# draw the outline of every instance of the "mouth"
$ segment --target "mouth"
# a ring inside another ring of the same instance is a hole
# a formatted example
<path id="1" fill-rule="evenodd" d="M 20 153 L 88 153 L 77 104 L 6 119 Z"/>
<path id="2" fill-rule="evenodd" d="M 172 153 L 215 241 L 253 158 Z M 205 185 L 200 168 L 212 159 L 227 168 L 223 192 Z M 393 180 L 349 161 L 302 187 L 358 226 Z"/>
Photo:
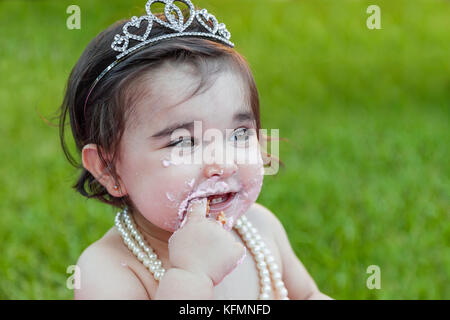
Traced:
<path id="1" fill-rule="evenodd" d="M 187 212 L 188 202 L 195 198 L 206 197 L 209 202 L 209 214 L 213 213 L 215 217 L 216 214 L 230 207 L 238 192 L 228 192 L 220 194 L 205 194 L 201 196 L 195 196 L 185 200 L 183 205 L 179 212 L 180 222 L 181 220 L 180 227 L 182 227 L 186 220 L 186 216 Z"/>
<path id="2" fill-rule="evenodd" d="M 213 195 L 206 197 L 209 201 L 209 211 L 213 213 L 222 211 L 228 208 L 231 204 L 234 199 L 235 199 L 237 192 L 228 192 L 228 193 Z"/>

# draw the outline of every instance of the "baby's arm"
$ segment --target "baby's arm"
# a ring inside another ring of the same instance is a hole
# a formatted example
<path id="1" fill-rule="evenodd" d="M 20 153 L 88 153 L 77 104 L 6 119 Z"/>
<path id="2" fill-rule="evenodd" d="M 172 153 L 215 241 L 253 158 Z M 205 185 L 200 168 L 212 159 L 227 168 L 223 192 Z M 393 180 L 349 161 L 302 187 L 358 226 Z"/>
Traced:
<path id="1" fill-rule="evenodd" d="M 86 249 L 78 259 L 77 265 L 80 269 L 80 289 L 74 289 L 74 299 L 79 300 L 142 300 L 149 299 L 147 292 L 141 281 L 131 269 L 127 266 L 122 265 L 120 260 L 111 249 L 94 243 Z"/>
<path id="2" fill-rule="evenodd" d="M 259 204 L 256 204 L 262 214 L 267 217 L 274 233 L 274 236 L 281 255 L 283 272 L 283 280 L 288 291 L 288 297 L 291 299 L 331 299 L 330 297 L 320 292 L 316 284 L 306 269 L 297 257 L 291 246 L 284 228 L 278 219 L 270 210 Z"/>

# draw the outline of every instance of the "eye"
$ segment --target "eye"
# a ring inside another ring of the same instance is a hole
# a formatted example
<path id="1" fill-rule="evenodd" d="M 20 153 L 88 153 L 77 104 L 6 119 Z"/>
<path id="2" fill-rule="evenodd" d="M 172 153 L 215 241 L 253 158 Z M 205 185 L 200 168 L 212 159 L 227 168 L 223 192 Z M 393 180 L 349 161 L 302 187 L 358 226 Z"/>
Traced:
<path id="1" fill-rule="evenodd" d="M 195 144 L 195 139 L 192 137 L 179 137 L 178 139 L 168 145 L 168 147 L 175 147 L 188 148 L 192 148 Z"/>
<path id="2" fill-rule="evenodd" d="M 245 127 L 243 127 L 236 130 L 232 137 L 233 140 L 232 140 L 235 144 L 240 143 L 247 143 L 250 137 L 253 133 L 252 131 Z"/>

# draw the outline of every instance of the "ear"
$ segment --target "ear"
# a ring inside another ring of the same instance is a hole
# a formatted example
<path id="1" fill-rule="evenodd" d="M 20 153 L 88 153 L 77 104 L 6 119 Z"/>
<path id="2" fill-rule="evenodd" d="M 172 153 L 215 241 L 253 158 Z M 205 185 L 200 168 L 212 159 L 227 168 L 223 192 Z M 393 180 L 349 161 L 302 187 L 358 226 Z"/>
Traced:
<path id="1" fill-rule="evenodd" d="M 101 184 L 107 189 L 109 194 L 115 197 L 121 197 L 127 194 L 125 187 L 121 180 L 119 178 L 119 182 L 116 182 L 113 177 L 104 165 L 98 154 L 98 146 L 95 144 L 88 144 L 83 147 L 82 152 L 82 161 L 84 168 L 90 172 L 100 184 Z"/>

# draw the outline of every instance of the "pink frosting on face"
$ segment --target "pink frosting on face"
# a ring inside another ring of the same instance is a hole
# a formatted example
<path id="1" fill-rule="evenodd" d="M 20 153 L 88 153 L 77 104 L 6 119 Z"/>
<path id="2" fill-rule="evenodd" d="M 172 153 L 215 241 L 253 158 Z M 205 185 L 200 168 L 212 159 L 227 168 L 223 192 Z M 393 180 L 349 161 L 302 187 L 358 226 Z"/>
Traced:
<path id="1" fill-rule="evenodd" d="M 186 180 L 185 184 L 191 188 L 192 188 L 195 182 L 195 178 L 192 178 L 190 182 L 187 182 Z"/>
<path id="2" fill-rule="evenodd" d="M 162 163 L 163 167 L 167 168 L 168 166 L 169 168 L 170 162 L 168 160 L 164 159 L 163 158 Z"/>
<path id="3" fill-rule="evenodd" d="M 170 160 L 166 159 L 162 159 L 161 162 L 163 167 L 166 168 L 170 166 L 171 165 L 177 165 L 176 163 L 169 159 Z"/>
<path id="4" fill-rule="evenodd" d="M 179 227 L 183 226 L 186 220 L 185 213 L 189 203 L 192 199 L 205 197 L 212 194 L 218 194 L 222 193 L 235 192 L 241 189 L 241 186 L 235 187 L 234 188 L 228 185 L 226 182 L 222 181 L 216 182 L 219 178 L 218 176 L 213 176 L 213 177 L 200 184 L 197 188 L 182 201 L 179 207 L 178 214 L 179 219 L 181 222 Z"/>
<path id="5" fill-rule="evenodd" d="M 177 215 L 169 218 L 165 221 L 165 226 L 175 231 L 184 225 L 186 220 L 186 211 L 191 200 L 203 198 L 211 195 L 231 192 L 235 192 L 234 199 L 231 200 L 231 205 L 222 211 L 225 213 L 225 222 L 223 225 L 224 229 L 230 231 L 233 227 L 237 220 L 257 199 L 262 187 L 264 174 L 264 169 L 261 160 L 261 165 L 253 169 L 251 173 L 247 176 L 241 176 L 243 182 L 236 183 L 235 180 L 229 181 L 220 181 L 222 177 L 215 175 L 203 182 L 193 189 L 195 184 L 196 178 L 190 178 L 184 181 L 183 188 L 175 192 L 166 192 L 166 197 L 172 204 L 168 206 L 172 208 L 177 208 Z M 211 212 L 211 218 L 217 218 L 218 212 Z"/>
<path id="6" fill-rule="evenodd" d="M 175 199 L 173 195 L 168 192 L 166 192 L 166 196 L 168 200 L 173 202 L 174 200 L 175 202 Z"/>

